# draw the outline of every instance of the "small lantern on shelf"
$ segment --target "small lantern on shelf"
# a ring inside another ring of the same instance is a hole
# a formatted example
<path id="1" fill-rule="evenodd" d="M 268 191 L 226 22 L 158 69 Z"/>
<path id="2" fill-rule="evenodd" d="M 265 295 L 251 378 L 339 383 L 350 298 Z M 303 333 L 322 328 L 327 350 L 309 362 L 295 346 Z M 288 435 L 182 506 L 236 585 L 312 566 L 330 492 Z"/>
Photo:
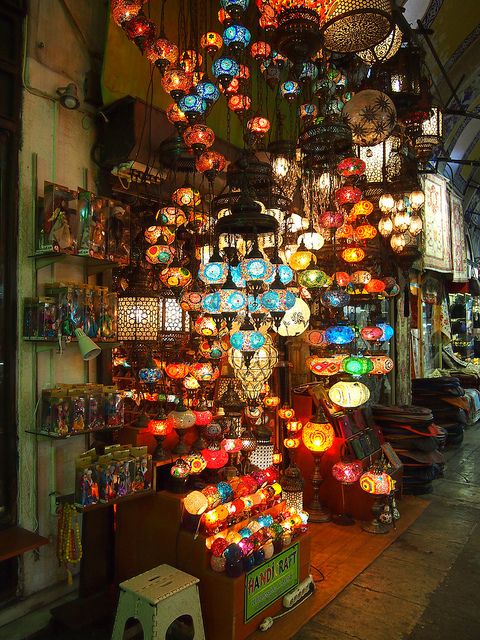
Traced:
<path id="1" fill-rule="evenodd" d="M 380 464 L 372 466 L 369 470 L 362 474 L 360 478 L 360 485 L 363 491 L 374 496 L 375 500 L 372 506 L 373 519 L 362 524 L 363 530 L 375 534 L 384 534 L 389 532 L 389 526 L 380 520 L 380 516 L 383 510 L 385 500 L 385 496 L 389 496 L 394 488 L 395 482 L 388 473 L 384 470 Z"/>

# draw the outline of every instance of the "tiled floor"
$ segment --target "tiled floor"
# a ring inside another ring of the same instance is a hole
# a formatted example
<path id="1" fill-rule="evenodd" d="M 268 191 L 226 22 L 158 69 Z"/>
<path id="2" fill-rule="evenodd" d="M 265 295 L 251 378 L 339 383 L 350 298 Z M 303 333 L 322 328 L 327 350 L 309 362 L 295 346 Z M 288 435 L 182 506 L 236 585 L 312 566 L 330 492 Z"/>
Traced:
<path id="1" fill-rule="evenodd" d="M 448 462 L 444 478 L 436 481 L 430 505 L 408 531 L 399 538 L 366 570 L 361 574 L 333 601 L 295 635 L 295 640 L 480 640 L 480 425 L 466 431 L 463 446 L 446 452 Z"/>
<path id="2" fill-rule="evenodd" d="M 434 494 L 428 498 L 431 502 L 420 518 L 338 596 L 295 635 L 293 640 L 480 640 L 480 425 L 466 431 L 463 446 L 446 452 L 448 462 L 444 478 L 434 482 Z M 77 633 L 48 628 L 32 637 L 36 640 L 106 640 L 110 638 L 111 624 L 93 629 L 83 629 Z M 19 633 L 21 628 L 28 630 L 28 620 L 22 620 L 15 626 L 0 628 L 0 640 L 20 640 L 30 636 Z"/>

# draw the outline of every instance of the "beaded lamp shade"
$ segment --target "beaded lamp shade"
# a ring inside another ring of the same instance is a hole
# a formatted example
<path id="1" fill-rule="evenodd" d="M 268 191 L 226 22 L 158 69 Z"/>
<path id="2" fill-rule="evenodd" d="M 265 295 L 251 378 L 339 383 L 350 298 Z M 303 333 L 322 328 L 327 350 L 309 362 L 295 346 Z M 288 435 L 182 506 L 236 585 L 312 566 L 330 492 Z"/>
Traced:
<path id="1" fill-rule="evenodd" d="M 322 30 L 325 48 L 338 53 L 354 53 L 375 46 L 387 37 L 392 27 L 391 0 L 371 0 L 367 3 L 363 0 L 336 0 L 329 7 Z"/>
<path id="2" fill-rule="evenodd" d="M 250 459 L 251 464 L 263 470 L 269 468 L 273 464 L 273 460 L 274 444 L 259 444 L 253 453 L 251 454 Z"/>

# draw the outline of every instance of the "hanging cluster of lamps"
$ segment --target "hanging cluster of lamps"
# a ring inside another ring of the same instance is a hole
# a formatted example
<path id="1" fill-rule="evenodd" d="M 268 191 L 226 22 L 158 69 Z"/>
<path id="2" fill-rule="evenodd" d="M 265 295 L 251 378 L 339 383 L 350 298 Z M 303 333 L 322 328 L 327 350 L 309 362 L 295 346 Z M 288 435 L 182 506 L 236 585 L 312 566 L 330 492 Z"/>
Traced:
<path id="1" fill-rule="evenodd" d="M 185 170 L 175 171 L 175 184 L 143 229 L 141 258 L 159 295 L 165 291 L 187 320 L 189 336 L 180 347 L 164 351 L 157 374 L 145 371 L 143 385 L 152 385 L 150 396 L 162 399 L 162 411 L 152 417 L 151 432 L 161 440 L 175 429 L 180 437 L 178 451 L 185 449 L 183 434 L 194 425 L 211 431 L 200 449 L 210 469 L 221 463 L 228 469 L 239 455 L 245 461 L 258 444 L 255 434 L 264 412 L 275 409 L 284 433 L 275 442 L 289 450 L 291 462 L 301 443 L 315 454 L 331 446 L 333 433 L 321 416 L 304 426 L 268 387 L 280 359 L 281 339 L 302 335 L 310 350 L 305 366 L 325 388 L 329 402 L 344 412 L 369 402 L 372 377 L 387 375 L 394 366 L 387 347 L 394 331 L 385 318 L 386 301 L 400 293 L 394 266 L 396 255 L 413 255 L 422 226 L 423 194 L 418 185 L 416 159 L 424 162 L 441 137 L 441 114 L 426 91 L 425 68 L 411 38 L 396 24 L 390 0 L 257 0 L 253 8 L 248 0 L 219 0 L 218 24 L 208 24 L 191 2 L 181 3 L 181 22 L 187 26 L 175 42 L 166 36 L 163 15 L 159 26 L 148 18 L 144 0 L 112 0 L 112 17 L 160 74 L 162 88 L 172 99 L 165 113 L 178 134 L 178 147 L 187 159 Z M 212 108 L 224 102 L 228 136 L 232 115 L 239 119 L 243 149 L 235 160 L 218 151 Z M 142 317 L 140 296 L 132 297 L 130 316 Z M 175 397 L 179 404 L 170 412 L 165 411 L 167 397 Z M 215 392 L 229 375 L 229 394 Z M 235 406 L 231 394 L 242 398 Z"/>

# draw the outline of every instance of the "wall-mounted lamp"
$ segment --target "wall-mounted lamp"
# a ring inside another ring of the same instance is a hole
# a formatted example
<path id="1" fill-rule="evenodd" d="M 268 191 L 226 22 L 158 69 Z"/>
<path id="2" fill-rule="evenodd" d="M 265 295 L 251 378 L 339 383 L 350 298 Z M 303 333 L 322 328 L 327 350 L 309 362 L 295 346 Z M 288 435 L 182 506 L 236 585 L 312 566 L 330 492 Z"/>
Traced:
<path id="1" fill-rule="evenodd" d="M 62 106 L 70 110 L 74 110 L 79 108 L 80 104 L 78 97 L 78 90 L 76 84 L 70 83 L 65 87 L 61 87 L 57 89 L 57 93 L 60 97 L 59 99 Z"/>

